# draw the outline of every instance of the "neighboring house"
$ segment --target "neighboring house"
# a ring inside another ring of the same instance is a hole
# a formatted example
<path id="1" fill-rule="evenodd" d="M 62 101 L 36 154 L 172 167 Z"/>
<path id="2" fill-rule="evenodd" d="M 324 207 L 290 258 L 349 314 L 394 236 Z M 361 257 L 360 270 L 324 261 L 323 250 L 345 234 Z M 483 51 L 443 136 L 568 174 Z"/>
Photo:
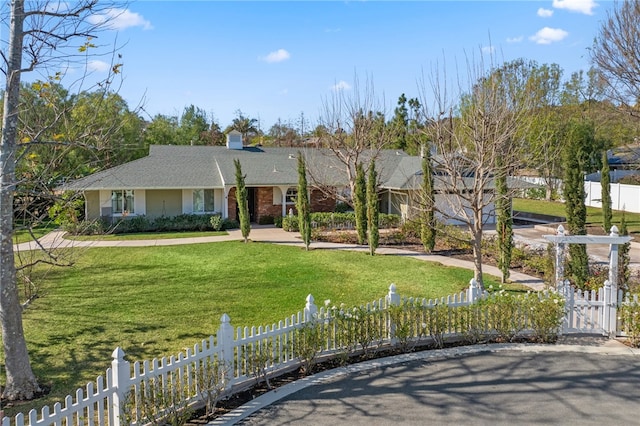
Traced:
<path id="1" fill-rule="evenodd" d="M 150 147 L 148 156 L 88 176 L 63 185 L 58 189 L 83 192 L 85 200 L 85 217 L 90 220 L 100 218 L 115 218 L 143 215 L 151 218 L 176 216 L 182 214 L 221 214 L 223 218 L 237 218 L 234 159 L 239 158 L 248 191 L 251 221 L 257 222 L 266 217 L 284 216 L 294 207 L 298 181 L 297 156 L 303 154 L 315 181 L 344 192 L 349 186 L 344 166 L 338 163 L 330 150 L 314 148 L 288 148 L 244 147 L 239 132 L 231 131 L 227 137 L 227 146 L 192 146 L 154 145 Z M 415 196 L 421 185 L 421 158 L 395 150 L 383 150 L 377 153 L 376 168 L 379 173 L 381 212 L 401 214 L 405 219 L 416 215 Z M 333 212 L 337 200 L 311 184 L 310 195 L 312 211 Z M 445 206 L 446 192 L 437 195 L 439 205 Z M 486 213 L 488 222 L 493 222 L 493 214 L 490 207 Z M 363 153 L 363 162 L 368 163 L 367 153 Z"/>
<path id="2" fill-rule="evenodd" d="M 608 162 L 610 169 L 610 179 L 611 183 L 616 183 L 621 179 L 631 175 L 640 175 L 640 142 L 631 144 L 611 149 L 607 151 Z M 600 182 L 601 176 L 599 171 L 585 176 L 585 181 L 596 182 Z"/>

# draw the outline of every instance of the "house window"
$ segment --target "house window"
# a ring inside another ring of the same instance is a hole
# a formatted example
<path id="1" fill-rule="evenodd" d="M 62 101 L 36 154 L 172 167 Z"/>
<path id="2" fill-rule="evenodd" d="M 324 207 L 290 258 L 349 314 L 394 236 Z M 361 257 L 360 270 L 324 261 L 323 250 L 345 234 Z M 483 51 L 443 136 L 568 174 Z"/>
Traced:
<path id="1" fill-rule="evenodd" d="M 112 209 L 112 214 L 131 214 L 135 213 L 134 202 L 134 190 L 114 190 L 111 195 Z"/>
<path id="2" fill-rule="evenodd" d="M 289 188 L 286 193 L 285 200 L 286 198 L 286 204 L 295 204 L 298 193 L 298 192 L 297 188 Z"/>
<path id="3" fill-rule="evenodd" d="M 193 212 L 196 213 L 214 212 L 214 189 L 198 189 L 193 191 Z"/>

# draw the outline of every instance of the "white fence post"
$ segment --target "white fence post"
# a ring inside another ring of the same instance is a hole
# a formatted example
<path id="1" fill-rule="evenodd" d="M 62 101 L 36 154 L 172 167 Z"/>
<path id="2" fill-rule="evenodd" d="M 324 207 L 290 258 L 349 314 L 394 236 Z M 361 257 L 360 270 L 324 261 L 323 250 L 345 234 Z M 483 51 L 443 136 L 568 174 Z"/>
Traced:
<path id="1" fill-rule="evenodd" d="M 224 380 L 225 386 L 235 374 L 234 333 L 234 329 L 230 322 L 230 317 L 225 312 L 221 317 L 221 322 L 217 336 L 217 344 L 221 351 L 220 354 L 220 364 L 224 366 L 225 376 Z M 226 368 L 227 365 L 230 368 Z"/>
<path id="2" fill-rule="evenodd" d="M 124 412 L 127 395 L 129 388 L 130 376 L 131 372 L 129 362 L 124 359 L 125 353 L 119 346 L 112 352 L 112 380 L 113 394 L 112 404 L 109 408 L 110 412 L 110 416 L 113 426 L 124 426 L 124 423 L 121 418 Z"/>
<path id="3" fill-rule="evenodd" d="M 606 280 L 604 283 L 604 303 L 602 317 L 603 335 L 607 335 L 611 336 L 611 311 L 613 307 L 612 304 L 612 286 L 610 281 Z"/>
<path id="4" fill-rule="evenodd" d="M 400 298 L 399 294 L 397 294 L 396 290 L 396 286 L 393 282 L 389 287 L 389 291 L 386 297 L 386 301 L 388 306 L 397 305 L 401 304 L 400 303 Z"/>
<path id="5" fill-rule="evenodd" d="M 556 287 L 558 287 L 562 284 L 564 277 L 564 267 L 565 247 L 565 243 L 556 243 L 555 273 Z M 557 236 L 560 237 L 565 236 L 565 230 L 563 226 L 559 224 L 557 231 Z"/>
<path id="6" fill-rule="evenodd" d="M 480 287 L 474 277 L 470 281 L 469 286 L 467 290 L 467 302 L 470 304 L 475 302 L 480 296 Z"/>
<path id="7" fill-rule="evenodd" d="M 304 310 L 304 322 L 308 322 L 312 321 L 317 318 L 317 314 L 318 310 L 317 307 L 314 302 L 314 297 L 310 294 L 309 294 L 306 299 L 306 304 Z"/>

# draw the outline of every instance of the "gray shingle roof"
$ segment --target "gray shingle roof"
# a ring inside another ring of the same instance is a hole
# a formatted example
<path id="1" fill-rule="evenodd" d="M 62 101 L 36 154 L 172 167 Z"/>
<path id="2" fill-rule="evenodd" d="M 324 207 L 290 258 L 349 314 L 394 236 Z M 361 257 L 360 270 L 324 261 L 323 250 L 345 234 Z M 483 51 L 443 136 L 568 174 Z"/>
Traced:
<path id="1" fill-rule="evenodd" d="M 63 190 L 160 189 L 218 188 L 235 185 L 235 172 L 234 159 L 240 159 L 247 186 L 296 186 L 298 181 L 297 166 L 297 157 L 301 152 L 306 158 L 309 171 L 314 178 L 325 184 L 337 186 L 348 186 L 348 180 L 343 166 L 330 150 L 311 148 L 276 148 L 246 147 L 242 150 L 233 150 L 223 146 L 196 146 L 152 145 L 146 157 L 123 164 L 68 183 L 59 188 Z M 420 157 L 408 155 L 402 151 L 390 150 L 381 150 L 376 160 L 376 168 L 382 188 L 405 190 L 419 188 L 422 181 Z M 368 163 L 373 152 L 364 152 L 359 158 L 364 164 Z"/>

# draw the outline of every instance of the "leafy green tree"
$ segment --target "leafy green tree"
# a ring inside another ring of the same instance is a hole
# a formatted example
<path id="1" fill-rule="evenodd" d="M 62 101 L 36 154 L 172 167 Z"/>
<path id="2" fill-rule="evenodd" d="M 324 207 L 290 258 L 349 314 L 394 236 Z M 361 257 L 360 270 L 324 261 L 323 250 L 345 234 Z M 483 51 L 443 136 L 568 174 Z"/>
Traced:
<path id="1" fill-rule="evenodd" d="M 245 175 L 243 175 L 240 160 L 234 158 L 236 186 L 236 199 L 239 215 L 240 229 L 245 243 L 247 243 L 251 228 L 250 225 L 250 217 L 248 201 L 248 191 L 245 185 Z"/>
<path id="2" fill-rule="evenodd" d="M 630 243 L 626 243 L 619 246 L 618 260 L 619 264 L 618 269 L 618 285 L 620 289 L 627 291 L 630 289 L 628 285 L 631 274 L 630 271 Z M 623 210 L 620 224 L 619 235 L 624 236 L 628 236 L 629 234 L 626 219 L 625 211 Z"/>
<path id="3" fill-rule="evenodd" d="M 375 169 L 375 162 L 373 159 L 369 166 L 369 170 L 366 189 L 367 207 L 366 211 L 367 215 L 368 239 L 370 254 L 373 256 L 379 244 L 379 208 L 377 188 L 377 173 Z"/>
<path id="4" fill-rule="evenodd" d="M 182 145 L 203 145 L 207 144 L 207 133 L 210 128 L 206 112 L 200 108 L 193 105 L 188 105 L 184 110 L 180 118 L 179 126 L 177 132 L 177 139 L 174 143 Z"/>
<path id="5" fill-rule="evenodd" d="M 309 201 L 307 186 L 306 167 L 305 160 L 301 152 L 298 155 L 298 192 L 296 200 L 296 206 L 298 214 L 298 220 L 300 233 L 306 249 L 308 251 L 311 240 L 311 225 Z"/>
<path id="6" fill-rule="evenodd" d="M 178 127 L 178 121 L 177 117 L 158 114 L 153 119 L 146 127 L 143 135 L 145 145 L 166 145 L 173 144 L 177 139 Z"/>
<path id="7" fill-rule="evenodd" d="M 408 122 L 408 118 L 407 99 L 404 93 L 398 98 L 397 106 L 394 111 L 394 116 L 390 124 L 392 126 L 392 130 L 394 137 L 394 147 L 402 150 L 406 150 L 407 146 L 408 130 L 407 132 Z"/>
<path id="8" fill-rule="evenodd" d="M 594 138 L 594 131 L 592 123 L 581 121 L 573 120 L 567 125 L 564 136 L 567 144 L 564 153 L 564 183 L 563 190 L 567 219 L 568 231 L 573 235 L 586 235 L 586 221 L 587 213 L 585 203 L 584 172 L 585 153 L 582 146 L 589 146 L 589 140 Z M 569 249 L 569 261 L 567 267 L 567 272 L 577 287 L 582 288 L 587 280 L 589 271 L 588 266 L 588 257 L 585 244 L 570 244 Z"/>
<path id="9" fill-rule="evenodd" d="M 602 156 L 601 183 L 601 198 L 603 218 L 603 225 L 604 229 L 607 233 L 611 230 L 613 214 L 612 211 L 612 203 L 610 189 L 610 170 L 608 160 L 607 151 L 603 151 Z"/>
<path id="10" fill-rule="evenodd" d="M 496 189 L 497 195 L 495 204 L 496 208 L 496 225 L 498 244 L 498 266 L 502 273 L 502 282 L 505 283 L 509 279 L 513 245 L 513 223 L 511 203 L 511 199 L 508 188 L 506 170 L 499 164 L 497 168 L 500 172 L 496 178 Z M 499 163 L 502 160 L 498 159 Z"/>
<path id="11" fill-rule="evenodd" d="M 257 119 L 248 117 L 243 114 L 241 110 L 236 111 L 237 117 L 232 120 L 232 124 L 228 126 L 224 133 L 226 133 L 232 130 L 236 130 L 242 134 L 242 138 L 245 143 L 248 142 L 249 138 L 255 136 L 259 134 L 258 123 Z"/>
<path id="12" fill-rule="evenodd" d="M 353 195 L 353 204 L 355 215 L 355 222 L 358 244 L 361 245 L 365 243 L 367 236 L 367 217 L 366 176 L 362 163 L 356 163 L 356 170 L 355 191 Z"/>
<path id="13" fill-rule="evenodd" d="M 435 204 L 435 198 L 433 172 L 431 161 L 430 149 L 424 149 L 424 156 L 422 162 L 422 173 L 423 177 L 421 198 L 423 204 L 421 212 L 421 241 L 426 252 L 431 253 L 435 247 L 436 239 Z"/>

